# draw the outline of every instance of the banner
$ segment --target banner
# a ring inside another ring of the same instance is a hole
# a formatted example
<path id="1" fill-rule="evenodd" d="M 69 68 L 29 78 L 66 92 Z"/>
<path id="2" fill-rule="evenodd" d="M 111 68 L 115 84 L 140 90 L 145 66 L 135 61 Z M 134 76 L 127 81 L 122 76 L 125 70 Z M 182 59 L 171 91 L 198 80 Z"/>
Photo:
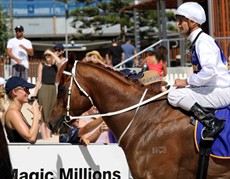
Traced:
<path id="1" fill-rule="evenodd" d="M 116 144 L 106 145 L 89 145 L 86 147 L 81 145 L 59 144 L 37 144 L 33 145 L 27 144 L 9 144 L 9 148 L 11 160 L 13 168 L 14 178 L 17 179 L 128 179 L 132 178 L 131 176 L 123 150 Z"/>

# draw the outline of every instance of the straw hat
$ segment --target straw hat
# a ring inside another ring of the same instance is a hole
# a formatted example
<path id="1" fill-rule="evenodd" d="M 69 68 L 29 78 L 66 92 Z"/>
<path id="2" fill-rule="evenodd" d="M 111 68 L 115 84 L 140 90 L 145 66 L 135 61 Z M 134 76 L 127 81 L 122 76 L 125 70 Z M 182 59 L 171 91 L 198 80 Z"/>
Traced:
<path id="1" fill-rule="evenodd" d="M 166 81 L 162 81 L 159 76 L 157 72 L 153 70 L 149 70 L 144 72 L 144 76 L 138 80 L 145 86 L 146 86 L 150 84 L 156 83 L 157 82 L 161 82 L 162 87 L 163 86 L 166 86 L 167 84 L 167 82 Z"/>
<path id="2" fill-rule="evenodd" d="M 87 53 L 86 56 L 87 57 L 91 56 L 92 55 L 96 55 L 100 61 L 103 61 L 103 59 L 99 52 L 95 50 L 92 51 Z"/>

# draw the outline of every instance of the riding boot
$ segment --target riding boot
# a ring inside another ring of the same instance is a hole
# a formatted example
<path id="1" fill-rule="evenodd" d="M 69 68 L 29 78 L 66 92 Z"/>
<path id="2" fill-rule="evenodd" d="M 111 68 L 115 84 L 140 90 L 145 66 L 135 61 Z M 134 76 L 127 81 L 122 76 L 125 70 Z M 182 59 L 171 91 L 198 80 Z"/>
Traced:
<path id="1" fill-rule="evenodd" d="M 224 124 L 209 111 L 206 109 L 202 107 L 197 103 L 196 103 L 191 107 L 190 111 L 194 113 L 194 115 L 200 122 L 206 126 L 206 130 L 204 134 L 204 137 L 212 137 L 219 133 L 224 127 Z"/>

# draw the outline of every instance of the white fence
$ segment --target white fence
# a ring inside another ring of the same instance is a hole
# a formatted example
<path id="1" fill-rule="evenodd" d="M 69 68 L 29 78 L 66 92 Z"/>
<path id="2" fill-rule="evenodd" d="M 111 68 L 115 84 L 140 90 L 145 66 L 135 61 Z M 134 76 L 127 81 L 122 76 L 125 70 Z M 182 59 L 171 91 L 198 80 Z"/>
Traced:
<path id="1" fill-rule="evenodd" d="M 192 73 L 192 68 L 190 67 L 168 67 L 167 69 L 168 73 L 166 77 L 164 77 L 164 79 L 167 83 L 168 82 L 169 85 L 173 85 L 175 80 L 175 79 L 179 78 L 182 79 L 186 79 L 189 75 L 190 74 Z"/>

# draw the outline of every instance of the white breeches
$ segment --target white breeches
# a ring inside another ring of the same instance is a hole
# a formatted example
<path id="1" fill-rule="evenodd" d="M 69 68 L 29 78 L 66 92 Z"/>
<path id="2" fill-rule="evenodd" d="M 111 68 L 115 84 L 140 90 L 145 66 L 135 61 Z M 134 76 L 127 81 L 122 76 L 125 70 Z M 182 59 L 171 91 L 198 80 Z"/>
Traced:
<path id="1" fill-rule="evenodd" d="M 229 105 L 230 105 L 230 87 L 223 88 L 211 87 L 188 87 L 184 88 L 173 89 L 169 92 L 168 96 L 168 100 L 171 105 L 176 107 L 180 107 L 188 112 L 194 104 L 197 103 L 203 107 L 208 108 L 213 108 L 215 109 L 225 107 Z"/>

